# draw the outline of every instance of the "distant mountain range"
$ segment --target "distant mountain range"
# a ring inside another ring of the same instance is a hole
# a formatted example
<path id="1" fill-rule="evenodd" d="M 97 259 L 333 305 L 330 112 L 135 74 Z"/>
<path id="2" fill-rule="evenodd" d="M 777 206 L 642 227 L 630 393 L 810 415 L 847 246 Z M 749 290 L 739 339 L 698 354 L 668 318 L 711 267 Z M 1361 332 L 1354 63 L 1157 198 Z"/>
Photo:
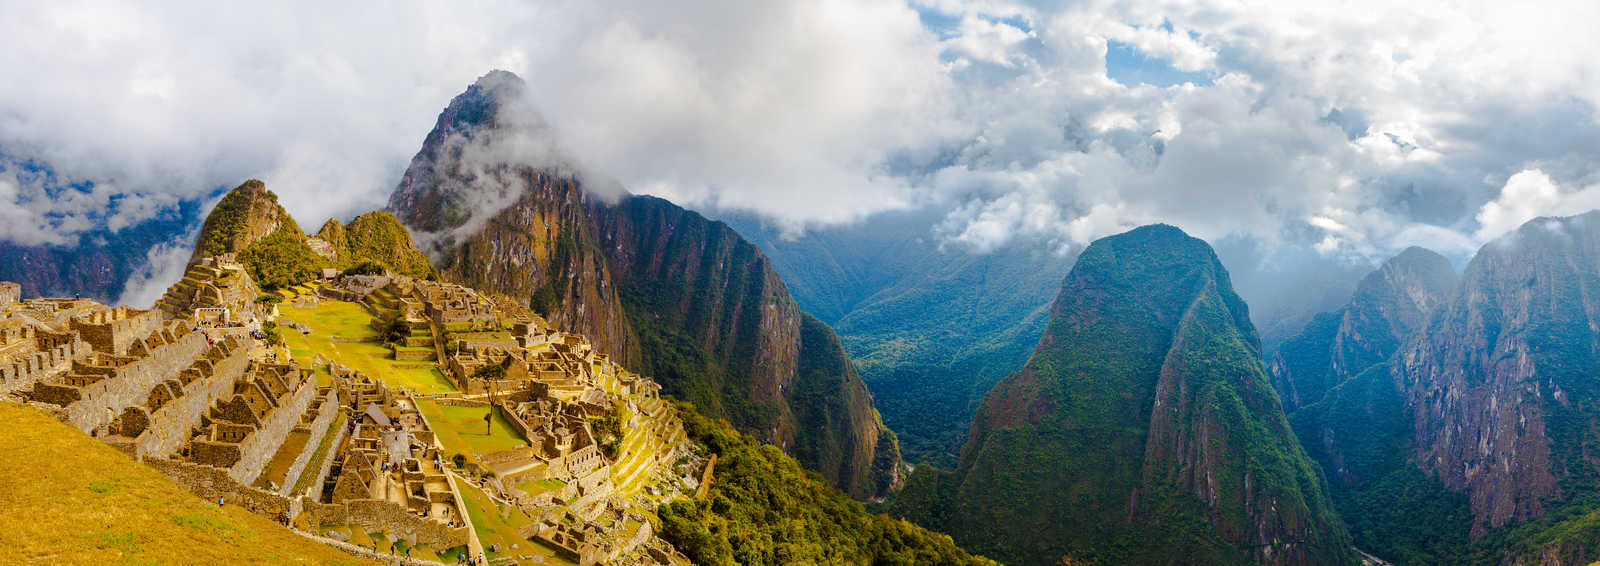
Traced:
<path id="1" fill-rule="evenodd" d="M 931 230 L 941 217 L 934 210 L 882 213 L 860 224 L 815 229 L 790 238 L 755 216 L 725 213 L 724 220 L 763 249 L 787 282 L 801 306 L 835 328 L 861 371 L 890 427 L 897 432 L 908 461 L 952 467 L 980 398 L 996 383 L 1027 360 L 1045 326 L 1049 304 L 1076 255 L 1033 245 L 1015 244 L 982 255 L 958 248 L 943 249 Z"/>
<path id="2" fill-rule="evenodd" d="M 1320 258 L 1275 267 L 1258 249 L 1232 240 L 1213 246 L 1170 226 L 1148 226 L 1098 240 L 1078 253 L 1018 243 L 980 254 L 942 245 L 933 229 L 943 216 L 935 208 L 881 213 L 859 223 L 788 234 L 752 215 L 713 210 L 714 220 L 659 198 L 634 195 L 583 168 L 521 102 L 528 86 L 515 75 L 494 71 L 451 101 L 408 168 L 386 209 L 305 233 L 260 181 L 247 182 L 222 198 L 202 223 L 199 199 L 127 227 L 80 230 L 68 245 L 0 244 L 0 279 L 22 282 L 24 295 L 81 295 L 111 302 L 151 266 L 151 250 L 198 232 L 194 256 L 238 253 L 266 289 L 310 280 L 321 269 L 383 269 L 470 285 L 529 306 L 558 326 L 591 336 L 598 348 L 749 437 L 707 420 L 702 434 L 753 461 L 788 467 L 774 445 L 848 495 L 951 535 L 965 548 L 1016 564 L 1356 564 L 1360 551 L 1395 564 L 1585 564 L 1600 555 L 1600 214 L 1537 219 L 1481 248 L 1458 276 L 1448 257 L 1412 247 L 1374 268 Z M 735 545 L 727 533 L 697 530 L 706 508 L 685 508 L 675 529 Z M 67 191 L 45 165 L 0 158 L 0 164 Z M 744 513 L 761 507 L 752 493 L 724 493 Z M 927 535 L 873 522 L 874 537 Z M 866 522 L 857 505 L 834 498 L 821 502 Z M 763 516 L 765 532 L 782 529 L 781 521 Z"/>

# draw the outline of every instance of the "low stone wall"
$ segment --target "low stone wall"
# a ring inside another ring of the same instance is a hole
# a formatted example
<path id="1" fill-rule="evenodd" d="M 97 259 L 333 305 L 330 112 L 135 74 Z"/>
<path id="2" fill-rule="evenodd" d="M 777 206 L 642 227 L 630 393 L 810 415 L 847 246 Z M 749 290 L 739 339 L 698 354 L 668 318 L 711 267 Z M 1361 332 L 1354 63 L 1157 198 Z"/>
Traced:
<path id="1" fill-rule="evenodd" d="M 387 554 L 381 550 L 376 552 L 372 548 L 363 547 L 347 542 L 299 531 L 295 532 L 311 540 L 328 545 L 360 558 L 364 558 L 386 564 L 395 564 L 399 566 L 437 566 L 444 563 L 435 562 L 403 556 Z"/>
<path id="2" fill-rule="evenodd" d="M 329 338 L 332 343 L 377 343 L 381 341 L 381 337 L 377 336 L 363 337 L 354 337 L 334 336 Z"/>
<path id="3" fill-rule="evenodd" d="M 403 539 L 413 544 L 427 545 L 436 549 L 444 549 L 467 544 L 470 536 L 468 527 L 453 527 L 437 521 L 416 516 L 402 506 L 389 501 L 373 499 L 353 499 L 341 504 L 325 504 L 308 501 L 303 503 L 303 511 L 309 515 L 312 524 L 320 526 L 334 526 L 349 525 L 386 533 L 390 539 Z"/>
<path id="4" fill-rule="evenodd" d="M 432 350 L 420 350 L 394 349 L 394 359 L 398 361 L 420 361 L 433 359 L 437 354 Z"/>
<path id="5" fill-rule="evenodd" d="M 292 463 L 279 490 L 280 495 L 289 495 L 300 476 L 306 469 L 310 462 L 323 437 L 328 433 L 328 429 L 334 421 L 340 410 L 338 394 L 336 388 L 329 388 L 318 408 L 318 415 L 309 426 L 309 436 L 300 453 Z"/>
<path id="6" fill-rule="evenodd" d="M 163 458 L 145 458 L 143 462 L 172 479 L 176 483 L 208 502 L 216 502 L 220 496 L 229 504 L 241 506 L 257 514 L 276 519 L 285 514 L 291 517 L 300 514 L 301 502 L 270 492 L 242 484 L 231 477 L 227 470 L 204 465 Z"/>
<path id="7" fill-rule="evenodd" d="M 208 345 L 203 333 L 191 332 L 176 339 L 173 343 L 157 348 L 147 356 L 117 369 L 113 375 L 80 389 L 80 399 L 66 407 L 66 422 L 88 433 L 111 422 L 127 407 L 144 403 L 153 387 L 158 383 L 174 376 L 195 361 Z"/>
<path id="8" fill-rule="evenodd" d="M 405 507 L 388 501 L 367 499 L 345 501 L 349 523 L 385 532 L 392 538 L 401 538 L 416 544 L 422 544 L 441 549 L 467 544 L 469 537 L 468 527 L 451 527 L 443 523 L 411 514 Z"/>
<path id="9" fill-rule="evenodd" d="M 486 407 L 490 405 L 488 401 L 480 399 L 469 399 L 449 397 L 441 397 L 436 399 L 436 403 L 442 406 L 475 407 L 479 408 Z"/>
<path id="10" fill-rule="evenodd" d="M 295 392 L 285 398 L 283 403 L 268 414 L 256 431 L 240 443 L 240 459 L 230 470 L 230 475 L 242 483 L 247 484 L 253 483 L 279 448 L 287 435 L 299 422 L 317 393 L 318 388 L 314 379 L 306 379 Z"/>
<path id="11" fill-rule="evenodd" d="M 525 439 L 532 439 L 533 437 L 526 423 L 516 412 L 509 401 L 501 401 L 500 406 L 502 414 L 513 429 Z"/>
<path id="12" fill-rule="evenodd" d="M 249 348 L 239 345 L 211 364 L 210 377 L 194 380 L 183 387 L 183 396 L 168 402 L 152 414 L 146 429 L 137 437 L 135 445 L 139 455 L 166 457 L 178 450 L 189 439 L 188 435 L 203 413 L 217 401 L 232 395 L 236 381 L 242 376 L 249 363 Z M 213 346 L 213 352 L 226 347 L 219 343 Z"/>

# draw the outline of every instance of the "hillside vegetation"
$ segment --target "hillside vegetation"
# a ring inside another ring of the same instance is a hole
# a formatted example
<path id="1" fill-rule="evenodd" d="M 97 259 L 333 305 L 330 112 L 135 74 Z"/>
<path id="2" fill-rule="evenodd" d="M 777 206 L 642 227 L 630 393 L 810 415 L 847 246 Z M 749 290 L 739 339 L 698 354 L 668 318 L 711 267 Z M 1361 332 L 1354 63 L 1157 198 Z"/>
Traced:
<path id="1" fill-rule="evenodd" d="M 345 553 L 297 535 L 278 524 L 234 506 L 220 507 L 197 498 L 154 470 L 34 408 L 12 403 L 0 403 L 0 422 L 7 422 L 7 434 L 0 437 L 0 477 L 5 477 L 6 497 L 0 498 L 0 517 L 6 517 L 6 528 L 0 530 L 0 543 L 6 550 L 6 562 L 53 564 L 367 564 Z"/>
<path id="2" fill-rule="evenodd" d="M 253 282 L 265 291 L 288 288 L 318 279 L 323 268 L 379 273 L 386 270 L 399 274 L 421 278 L 433 277 L 435 273 L 427 258 L 416 246 L 405 227 L 390 213 L 381 211 L 370 212 L 357 217 L 348 226 L 330 219 L 315 236 L 328 246 L 321 254 L 312 247 L 313 242 L 279 203 L 276 195 L 259 180 L 249 180 L 226 194 L 209 214 L 199 236 L 191 264 L 203 257 L 231 253 L 248 269 Z"/>
<path id="3" fill-rule="evenodd" d="M 700 415 L 691 404 L 678 404 L 688 436 L 717 456 L 713 482 L 704 499 L 675 501 L 659 509 L 664 536 L 699 565 L 857 564 L 864 565 L 988 565 L 996 563 L 981 557 L 974 557 L 957 547 L 949 536 L 928 531 L 905 521 L 867 513 L 863 506 L 827 484 L 818 474 L 803 470 L 796 461 L 773 446 L 758 444 L 753 438 L 735 431 L 729 424 Z"/>

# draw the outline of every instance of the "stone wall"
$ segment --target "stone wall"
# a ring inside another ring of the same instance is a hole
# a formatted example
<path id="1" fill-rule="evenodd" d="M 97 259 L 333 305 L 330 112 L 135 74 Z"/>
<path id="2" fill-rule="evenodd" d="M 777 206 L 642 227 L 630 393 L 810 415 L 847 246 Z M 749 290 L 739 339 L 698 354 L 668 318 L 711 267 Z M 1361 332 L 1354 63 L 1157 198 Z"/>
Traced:
<path id="1" fill-rule="evenodd" d="M 142 339 L 161 327 L 162 318 L 152 311 L 142 311 L 125 307 L 113 308 L 90 313 L 71 319 L 70 328 L 77 332 L 84 341 L 88 342 L 95 351 L 120 355 L 127 352 L 128 345 L 135 340 Z"/>
<path id="2" fill-rule="evenodd" d="M 445 549 L 468 544 L 469 532 L 467 527 L 452 527 L 446 524 L 412 514 L 404 507 L 389 501 L 374 499 L 353 499 L 341 504 L 324 504 L 307 500 L 303 502 L 302 509 L 316 526 L 332 526 L 351 525 L 370 530 L 385 532 L 390 539 L 403 539 L 413 544 L 427 545 L 436 549 Z"/>
<path id="3" fill-rule="evenodd" d="M 323 484 L 331 473 L 333 464 L 340 451 L 339 447 L 349 433 L 349 428 L 345 426 L 340 426 L 333 432 L 334 436 L 330 444 L 330 448 L 325 454 L 321 462 L 316 463 L 314 479 L 308 487 L 309 493 L 291 494 L 297 496 L 309 496 L 316 499 L 321 497 Z M 287 481 L 284 489 L 292 490 L 293 483 Z"/>
<path id="4" fill-rule="evenodd" d="M 436 355 L 435 351 L 430 349 L 426 350 L 418 349 L 414 350 L 410 349 L 394 349 L 394 359 L 398 361 L 423 361 L 433 359 Z"/>
<path id="5" fill-rule="evenodd" d="M 280 405 L 268 414 L 254 433 L 241 442 L 239 461 L 230 468 L 230 475 L 242 483 L 251 484 L 261 474 L 288 434 L 299 422 L 319 390 L 314 379 L 305 379 L 293 393 L 283 398 Z"/>
<path id="6" fill-rule="evenodd" d="M 191 332 L 179 337 L 171 343 L 158 347 L 147 356 L 116 369 L 111 376 L 79 389 L 78 399 L 67 406 L 65 421 L 87 433 L 110 423 L 127 407 L 144 403 L 154 385 L 176 375 L 194 361 L 208 345 L 204 334 Z M 47 384 L 41 382 L 36 392 Z"/>
<path id="7" fill-rule="evenodd" d="M 232 394 L 236 382 L 244 373 L 249 363 L 249 348 L 242 344 L 217 343 L 213 345 L 206 362 L 197 361 L 185 372 L 194 372 L 201 376 L 182 386 L 183 395 L 166 403 L 151 414 L 147 427 L 136 439 L 137 454 L 166 457 L 182 447 L 191 431 L 208 407 Z"/>
<path id="8" fill-rule="evenodd" d="M 301 474 L 305 471 L 322 439 L 340 411 L 339 399 L 336 388 L 329 388 L 317 410 L 317 416 L 309 425 L 309 435 L 301 452 L 292 463 L 279 490 L 281 495 L 289 495 Z"/>
<path id="9" fill-rule="evenodd" d="M 468 399 L 453 397 L 440 397 L 436 399 L 436 403 L 442 406 L 475 407 L 489 407 L 489 402 L 479 399 Z"/>
<path id="10" fill-rule="evenodd" d="M 87 344 L 80 342 L 62 344 L 44 351 L 34 353 L 0 366 L 0 395 L 29 388 L 40 380 L 69 370 L 73 358 L 88 351 Z"/>
<path id="11" fill-rule="evenodd" d="M 144 462 L 170 478 L 175 482 L 206 501 L 214 503 L 221 497 L 229 504 L 238 505 L 258 514 L 276 519 L 283 514 L 293 517 L 301 511 L 301 503 L 296 500 L 240 483 L 230 476 L 227 470 L 206 465 L 163 458 L 144 458 Z"/>
<path id="12" fill-rule="evenodd" d="M 441 549 L 467 544 L 469 536 L 467 527 L 451 527 L 443 523 L 415 515 L 403 506 L 388 501 L 372 499 L 346 500 L 348 523 L 387 533 L 392 538 L 399 538 Z"/>

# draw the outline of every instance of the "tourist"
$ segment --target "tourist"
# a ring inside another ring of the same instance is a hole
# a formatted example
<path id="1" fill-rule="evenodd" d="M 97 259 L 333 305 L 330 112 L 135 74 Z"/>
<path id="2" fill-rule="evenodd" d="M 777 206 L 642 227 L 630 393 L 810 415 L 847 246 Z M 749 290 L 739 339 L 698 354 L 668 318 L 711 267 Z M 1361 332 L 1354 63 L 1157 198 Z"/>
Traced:
<path id="1" fill-rule="evenodd" d="M 219 507 L 223 507 L 224 505 L 224 497 L 220 494 L 218 498 L 218 503 Z"/>

